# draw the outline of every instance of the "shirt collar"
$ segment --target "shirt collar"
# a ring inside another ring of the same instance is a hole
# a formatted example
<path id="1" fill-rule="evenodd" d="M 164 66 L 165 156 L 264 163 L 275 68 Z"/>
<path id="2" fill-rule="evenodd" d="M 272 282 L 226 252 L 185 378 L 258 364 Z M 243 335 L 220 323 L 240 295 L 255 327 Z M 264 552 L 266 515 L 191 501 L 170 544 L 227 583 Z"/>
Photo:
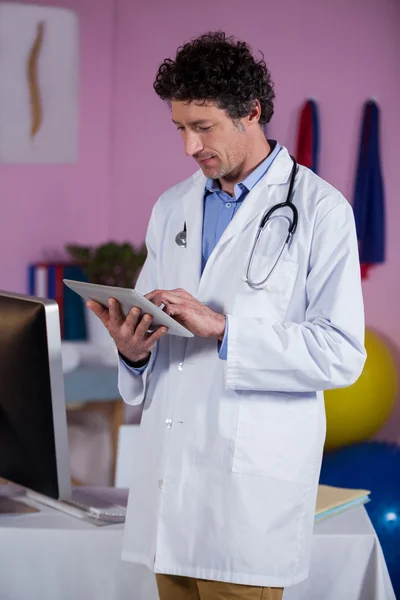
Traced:
<path id="1" fill-rule="evenodd" d="M 205 187 L 207 191 L 212 192 L 220 191 L 221 190 L 218 179 L 215 179 L 207 178 Z"/>

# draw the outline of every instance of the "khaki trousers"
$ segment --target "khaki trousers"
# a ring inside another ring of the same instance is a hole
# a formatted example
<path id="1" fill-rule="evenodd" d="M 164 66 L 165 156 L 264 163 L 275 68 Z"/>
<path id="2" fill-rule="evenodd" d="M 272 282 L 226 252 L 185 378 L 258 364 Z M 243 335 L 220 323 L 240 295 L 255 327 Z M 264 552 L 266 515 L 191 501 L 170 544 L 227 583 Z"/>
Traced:
<path id="1" fill-rule="evenodd" d="M 283 592 L 283 588 L 272 588 L 243 585 L 197 579 L 186 577 L 157 574 L 156 577 L 160 600 L 282 600 Z"/>

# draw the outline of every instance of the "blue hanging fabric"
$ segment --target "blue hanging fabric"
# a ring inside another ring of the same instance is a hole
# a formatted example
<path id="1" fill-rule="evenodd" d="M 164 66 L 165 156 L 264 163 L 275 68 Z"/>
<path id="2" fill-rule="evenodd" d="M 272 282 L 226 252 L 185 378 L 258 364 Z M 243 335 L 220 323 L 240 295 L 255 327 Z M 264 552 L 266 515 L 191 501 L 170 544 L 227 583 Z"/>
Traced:
<path id="1" fill-rule="evenodd" d="M 314 173 L 318 174 L 319 160 L 319 138 L 320 134 L 319 119 L 317 104 L 314 100 L 310 100 L 312 113 L 313 129 L 313 162 L 311 168 Z"/>
<path id="2" fill-rule="evenodd" d="M 385 213 L 384 190 L 381 170 L 379 146 L 379 121 L 380 111 L 375 101 L 369 100 L 364 104 L 357 172 L 355 186 L 353 208 L 355 217 L 360 256 L 362 279 L 367 278 L 371 267 L 376 264 L 383 263 L 385 259 Z"/>

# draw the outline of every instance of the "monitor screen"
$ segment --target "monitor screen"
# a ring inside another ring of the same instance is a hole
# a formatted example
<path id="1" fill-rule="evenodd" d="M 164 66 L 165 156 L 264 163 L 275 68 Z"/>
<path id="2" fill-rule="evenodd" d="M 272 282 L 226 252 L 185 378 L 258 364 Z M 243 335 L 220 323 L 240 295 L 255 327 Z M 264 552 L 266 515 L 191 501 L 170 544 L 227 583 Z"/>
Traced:
<path id="1" fill-rule="evenodd" d="M 70 478 L 65 405 L 61 353 L 61 345 L 58 306 L 55 302 L 19 295 L 0 292 L 0 477 L 50 497 L 58 499 L 68 498 L 70 494 Z"/>

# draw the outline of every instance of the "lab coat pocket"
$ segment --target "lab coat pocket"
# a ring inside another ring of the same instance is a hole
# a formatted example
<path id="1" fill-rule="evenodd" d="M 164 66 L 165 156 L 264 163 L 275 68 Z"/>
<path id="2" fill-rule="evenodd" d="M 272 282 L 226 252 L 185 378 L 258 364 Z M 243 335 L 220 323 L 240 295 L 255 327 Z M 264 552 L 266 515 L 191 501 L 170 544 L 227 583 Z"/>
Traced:
<path id="1" fill-rule="evenodd" d="M 311 400 L 313 406 L 311 410 L 308 402 L 303 400 L 299 402 L 292 398 L 285 398 L 285 394 L 273 394 L 271 399 L 255 397 L 252 392 L 243 392 L 239 412 L 232 469 L 234 473 L 266 477 L 273 479 L 306 484 L 310 483 L 315 473 L 315 466 L 319 451 L 318 415 L 316 403 Z"/>
<path id="2" fill-rule="evenodd" d="M 279 262 L 277 266 L 266 283 L 264 289 L 258 290 L 251 289 L 246 282 L 242 281 L 239 286 L 235 299 L 233 313 L 239 315 L 249 317 L 261 317 L 267 314 L 275 320 L 282 321 L 285 319 L 294 288 L 299 268 L 299 265 L 295 262 L 286 260 Z M 260 280 L 268 274 L 265 268 L 264 260 L 262 256 L 257 256 L 253 262 L 251 273 L 254 279 Z"/>

